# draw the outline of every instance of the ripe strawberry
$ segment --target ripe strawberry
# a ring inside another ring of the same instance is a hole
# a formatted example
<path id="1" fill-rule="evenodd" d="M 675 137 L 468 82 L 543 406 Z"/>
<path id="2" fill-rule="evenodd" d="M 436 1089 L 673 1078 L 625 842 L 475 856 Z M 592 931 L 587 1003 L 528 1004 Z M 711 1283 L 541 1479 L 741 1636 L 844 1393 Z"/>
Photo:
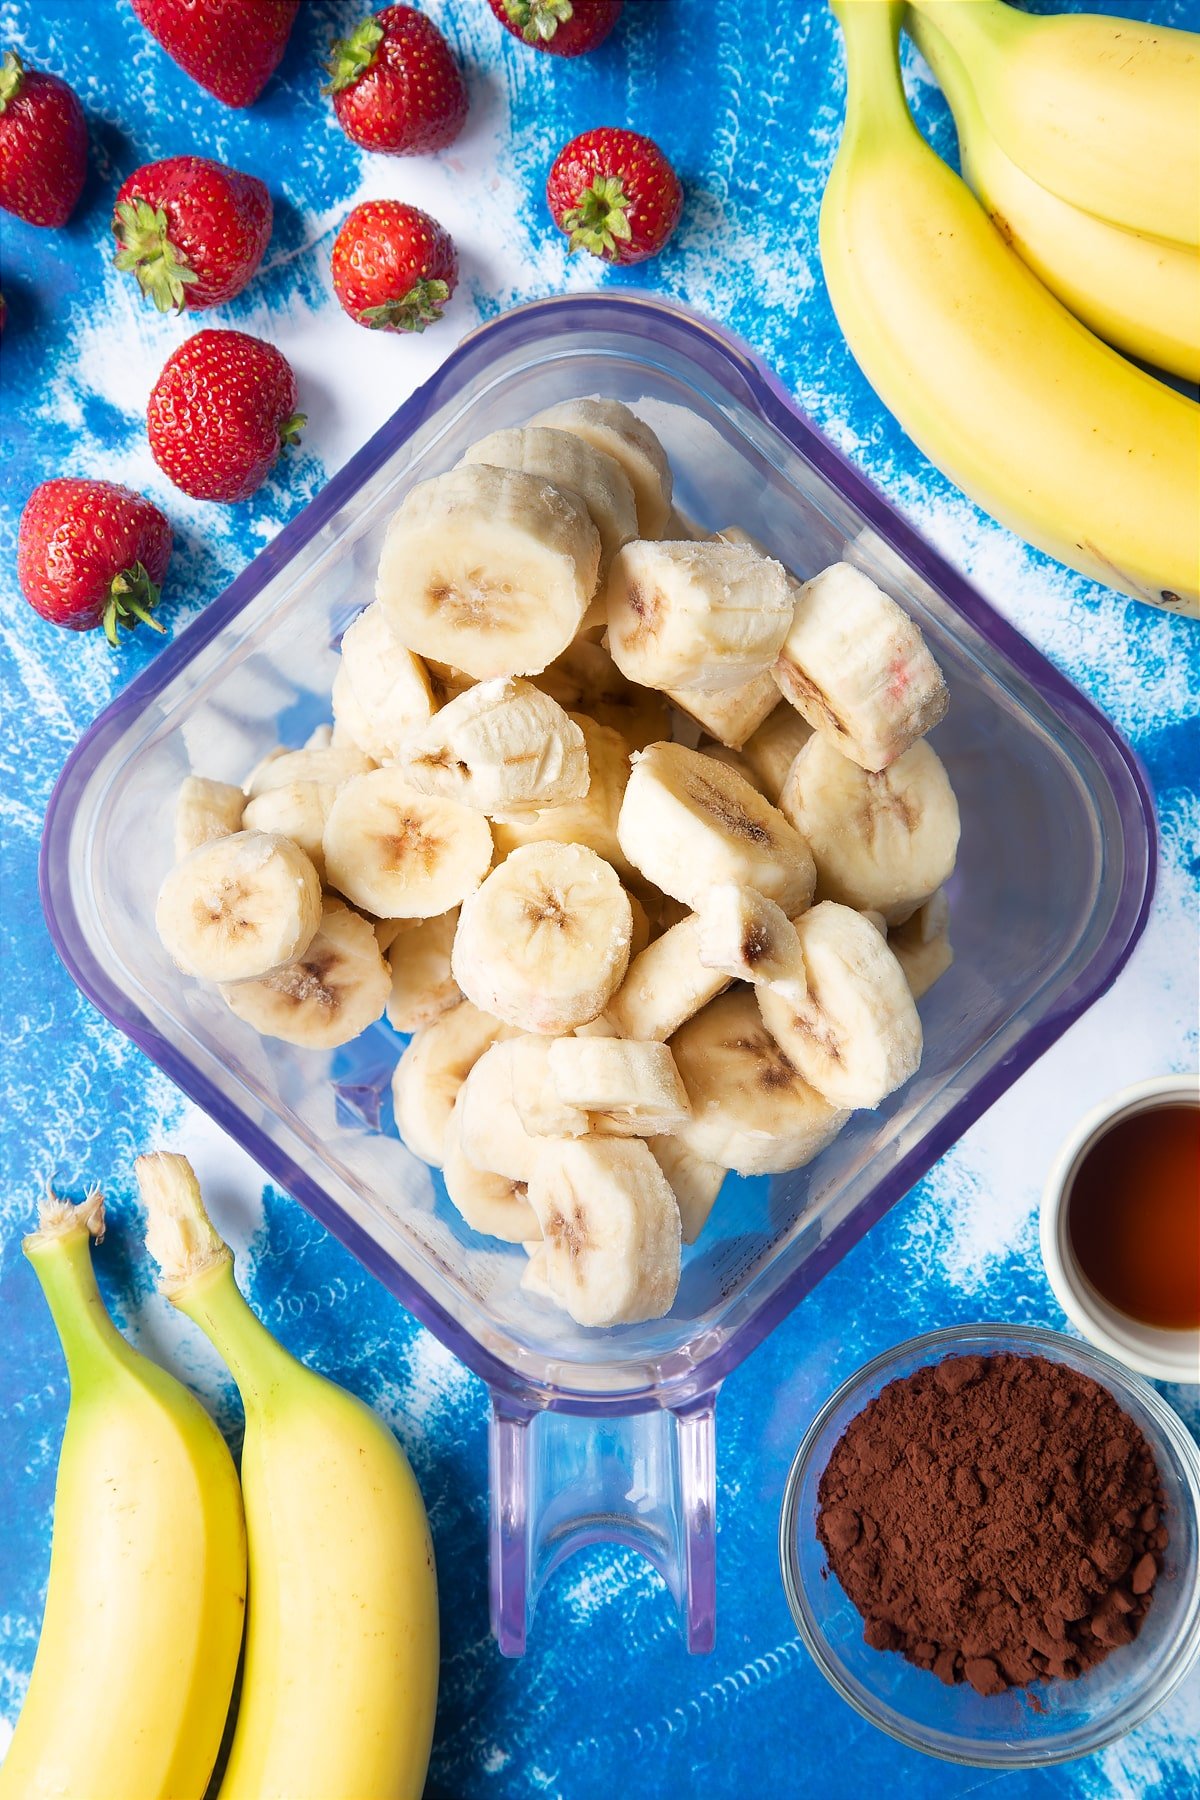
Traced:
<path id="1" fill-rule="evenodd" d="M 547 199 L 556 224 L 569 236 L 571 253 L 584 249 L 606 261 L 624 265 L 639 263 L 661 250 L 677 226 L 683 206 L 682 188 L 670 163 L 651 139 L 626 129 L 602 128 L 583 133 L 565 146 L 554 163 L 547 184 Z"/>
<path id="2" fill-rule="evenodd" d="M 327 66 L 330 79 L 324 91 L 332 93 L 337 118 L 348 136 L 365 149 L 394 154 L 420 154 L 444 149 L 459 135 L 468 107 L 467 93 L 462 74 L 443 36 L 429 19 L 408 5 L 393 5 L 359 23 L 347 37 L 334 43 Z"/>
<path id="3" fill-rule="evenodd" d="M 593 50 L 610 34 L 622 9 L 623 0 L 488 0 L 491 10 L 508 31 L 536 49 L 564 57 L 573 57 Z"/>
<path id="4" fill-rule="evenodd" d="M 0 206 L 34 225 L 56 227 L 65 224 L 78 201 L 85 180 L 88 142 L 83 110 L 73 90 L 58 77 L 24 67 L 16 53 L 5 52 L 0 70 Z"/>
<path id="5" fill-rule="evenodd" d="M 111 645 L 118 645 L 117 625 L 132 630 L 140 619 L 160 632 L 163 628 L 150 614 L 158 599 L 172 551 L 172 530 L 165 516 L 146 499 L 124 486 L 100 480 L 61 478 L 44 482 L 30 495 L 20 519 L 17 554 L 17 578 L 28 602 L 44 619 L 69 629 L 84 631 L 102 624 Z"/>
<path id="6" fill-rule="evenodd" d="M 282 59 L 300 0 L 131 0 L 137 17 L 172 59 L 201 86 L 231 108 L 247 107 L 257 98 Z"/>
<path id="7" fill-rule="evenodd" d="M 399 201 L 384 200 L 362 203 L 351 212 L 337 236 L 332 253 L 333 286 L 343 309 L 357 322 L 373 329 L 420 332 L 441 318 L 442 309 L 457 285 L 458 265 L 454 244 L 448 233 L 426 213 Z"/>
<path id="8" fill-rule="evenodd" d="M 291 366 L 274 346 L 239 331 L 206 329 L 191 337 L 169 357 L 149 397 L 147 423 L 151 450 L 159 466 L 180 489 L 195 498 L 226 501 L 245 499 L 260 487 L 283 450 L 297 442 L 306 417 L 297 412 L 297 387 Z"/>
<path id="9" fill-rule="evenodd" d="M 134 272 L 143 291 L 161 312 L 187 309 L 195 311 L 220 304 L 239 294 L 257 270 L 272 232 L 272 201 L 263 181 L 201 156 L 178 156 L 142 166 L 124 182 L 116 198 L 112 227 L 119 249 L 114 259 L 117 269 Z"/>

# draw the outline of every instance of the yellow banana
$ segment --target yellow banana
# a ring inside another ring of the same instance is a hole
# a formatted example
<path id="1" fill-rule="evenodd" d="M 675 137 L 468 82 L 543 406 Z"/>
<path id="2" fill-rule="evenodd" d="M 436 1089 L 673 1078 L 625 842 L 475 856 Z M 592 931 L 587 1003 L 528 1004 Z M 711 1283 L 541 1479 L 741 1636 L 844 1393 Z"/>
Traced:
<path id="1" fill-rule="evenodd" d="M 1143 360 L 1194 381 L 1200 380 L 1200 253 L 1181 244 L 1126 229 L 1069 204 L 1028 176 L 1000 147 L 987 128 L 963 63 L 926 12 L 909 13 L 908 28 L 936 75 L 956 120 L 962 173 L 999 230 L 1024 261 L 1079 319 L 1112 345 Z"/>
<path id="2" fill-rule="evenodd" d="M 207 1218 L 194 1173 L 184 1157 L 161 1153 L 137 1159 L 137 1176 L 149 1217 L 147 1244 L 163 1272 L 163 1291 L 205 1332 L 229 1365 L 245 1404 L 246 1428 L 241 1470 L 249 1543 L 249 1596 L 242 1692 L 219 1800 L 420 1800 L 430 1753 L 438 1677 L 438 1616 L 432 1545 L 422 1498 L 408 1463 L 392 1436 L 366 1405 L 291 1358 L 257 1319 L 234 1284 L 231 1253 Z"/>
<path id="3" fill-rule="evenodd" d="M 180 1383 L 131 1348 L 112 1324 L 97 1288 L 90 1258 L 90 1239 L 103 1233 L 103 1203 L 97 1191 L 77 1208 L 48 1195 L 41 1208 L 39 1228 L 23 1244 L 45 1293 L 68 1363 L 70 1403 L 57 1476 L 49 1587 L 31 1684 L 0 1776 L 2 1800 L 201 1800 L 208 1785 L 224 1728 L 242 1638 L 247 1553 L 242 1508 L 233 1460 L 214 1423 Z"/>
<path id="4" fill-rule="evenodd" d="M 1147 22 L 1088 14 L 1029 15 L 997 0 L 912 0 L 945 34 L 966 68 L 988 128 L 1004 151 L 1032 178 L 1064 200 L 1122 226 L 1196 247 L 1200 240 L 1200 35 Z"/>
<path id="5" fill-rule="evenodd" d="M 929 148 L 911 120 L 901 84 L 897 45 L 902 5 L 896 0 L 830 0 L 845 34 L 848 65 L 848 119 L 821 208 L 820 245 L 826 281 L 839 322 L 866 376 L 917 445 L 967 493 L 1030 542 L 1091 577 L 1153 604 L 1200 617 L 1200 512 L 1196 499 L 1200 452 L 1200 407 L 1120 357 L 1069 314 L 1005 242 L 961 180 Z"/>

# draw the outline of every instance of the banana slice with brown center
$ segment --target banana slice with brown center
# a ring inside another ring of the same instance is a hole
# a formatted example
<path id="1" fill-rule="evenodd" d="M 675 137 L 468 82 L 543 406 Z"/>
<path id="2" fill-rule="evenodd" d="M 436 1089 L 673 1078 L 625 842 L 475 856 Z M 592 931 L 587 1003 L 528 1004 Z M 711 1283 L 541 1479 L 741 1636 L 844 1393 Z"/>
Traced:
<path id="1" fill-rule="evenodd" d="M 679 1283 L 681 1230 L 678 1207 L 669 1184 L 643 1140 L 593 1137 L 571 1140 L 546 1140 L 528 1188 L 528 1200 L 539 1220 L 544 1241 L 543 1270 L 551 1290 L 574 1319 L 582 1325 L 601 1326 L 659 1318 L 672 1306 Z"/>
<path id="2" fill-rule="evenodd" d="M 523 846 L 511 852 L 462 906 L 451 964 L 459 986 L 475 1003 L 525 1031 L 559 1035 L 598 1016 L 622 979 L 628 964 L 632 927 L 630 902 L 614 870 L 583 845 L 549 842 Z"/>
<path id="3" fill-rule="evenodd" d="M 608 647 L 617 667 L 633 682 L 670 691 L 715 692 L 740 689 L 771 671 L 792 622 L 793 593 L 782 566 L 746 547 L 718 542 L 636 542 L 627 545 L 613 561 L 607 584 Z"/>
<path id="4" fill-rule="evenodd" d="M 485 816 L 456 802 L 420 794 L 410 787 L 400 771 L 390 766 L 353 779 L 339 790 L 327 817 L 324 841 L 327 881 L 349 900 L 382 918 L 431 918 L 447 912 L 477 888 L 492 861 L 492 833 Z"/>
<path id="5" fill-rule="evenodd" d="M 258 980 L 226 984 L 221 991 L 231 1011 L 262 1034 L 307 1048 L 328 1050 L 350 1042 L 381 1016 L 388 994 L 389 974 L 370 923 L 336 899 L 326 899 L 318 931 L 299 960 Z"/>
<path id="6" fill-rule="evenodd" d="M 257 978 L 301 956 L 311 942 L 321 921 L 321 889 L 310 859 L 289 839 L 259 831 L 242 831 L 211 840 L 190 853 L 167 874 L 157 897 L 155 920 L 160 938 L 179 969 L 201 979 L 220 982 Z"/>
<path id="7" fill-rule="evenodd" d="M 731 881 L 754 888 L 779 904 L 790 917 L 811 903 L 816 871 L 807 843 L 786 818 L 733 770 L 679 744 L 655 744 L 635 757 L 618 819 L 618 837 L 627 858 L 649 881 L 682 902 L 695 908 L 705 890 L 716 882 Z"/>
<path id="8" fill-rule="evenodd" d="M 803 999 L 764 987 L 756 991 L 763 1021 L 782 1050 L 810 1084 L 836 1106 L 872 1108 L 916 1073 L 922 1053 L 922 1031 L 914 1000 L 897 959 L 875 926 L 855 910 L 825 901 L 796 920 L 808 986 Z"/>
<path id="9" fill-rule="evenodd" d="M 397 640 L 419 655 L 451 663 L 479 679 L 537 673 L 564 651 L 575 636 L 597 585 L 600 550 L 599 534 L 581 502 L 540 479 L 516 470 L 471 464 L 413 487 L 389 526 L 377 577 L 377 596 Z"/>
<path id="10" fill-rule="evenodd" d="M 807 1164 L 833 1140 L 849 1115 L 829 1103 L 804 1079 L 796 1062 L 766 1030 L 752 991 L 739 987 L 715 1000 L 682 1027 L 669 1042 L 691 1105 L 691 1119 L 678 1133 L 683 1143 L 701 1160 L 748 1175 L 788 1171 Z"/>
<path id="11" fill-rule="evenodd" d="M 817 895 L 857 909 L 879 911 L 890 923 L 904 917 L 948 879 L 955 865 L 960 829 L 958 806 L 945 767 L 928 743 L 919 740 L 880 773 L 869 772 L 842 754 L 827 737 L 815 733 L 794 761 L 780 800 L 780 808 L 808 841 L 817 864 Z"/>

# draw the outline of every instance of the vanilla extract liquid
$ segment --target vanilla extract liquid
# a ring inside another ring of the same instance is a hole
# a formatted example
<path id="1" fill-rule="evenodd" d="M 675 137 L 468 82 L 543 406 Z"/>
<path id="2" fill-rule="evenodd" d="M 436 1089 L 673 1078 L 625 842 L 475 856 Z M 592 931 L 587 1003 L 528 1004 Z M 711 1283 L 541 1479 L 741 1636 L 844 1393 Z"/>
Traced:
<path id="1" fill-rule="evenodd" d="M 1143 1110 L 1119 1121 L 1093 1144 L 1076 1174 L 1068 1203 L 1068 1233 L 1078 1264 L 1093 1286 L 1109 1303 L 1143 1324 L 1162 1329 L 1195 1329 L 1200 1323 L 1200 1105 L 1167 1103 Z"/>

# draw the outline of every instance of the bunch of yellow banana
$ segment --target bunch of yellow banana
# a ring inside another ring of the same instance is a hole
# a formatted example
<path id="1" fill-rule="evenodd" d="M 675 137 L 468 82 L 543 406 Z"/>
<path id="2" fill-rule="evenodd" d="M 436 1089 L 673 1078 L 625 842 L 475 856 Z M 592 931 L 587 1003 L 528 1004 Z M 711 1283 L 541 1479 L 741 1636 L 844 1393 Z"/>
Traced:
<path id="1" fill-rule="evenodd" d="M 46 1293 L 67 1359 L 72 1393 L 57 1482 L 50 1581 L 31 1686 L 0 1774 L 0 1800 L 203 1800 L 218 1756 L 246 1622 L 241 1690 L 219 1800 L 417 1800 L 423 1789 L 436 1705 L 438 1658 L 437 1588 L 427 1519 L 412 1471 L 391 1434 L 363 1404 L 298 1363 L 265 1330 L 234 1286 L 231 1254 L 207 1218 L 191 1168 L 183 1158 L 164 1154 L 138 1159 L 139 1183 L 151 1217 L 148 1239 L 170 1298 L 208 1334 L 233 1371 L 247 1414 L 240 1481 L 216 1426 L 184 1387 L 127 1345 L 104 1310 L 90 1262 L 90 1241 L 104 1229 L 99 1195 L 74 1208 L 49 1197 L 25 1248 Z"/>
<path id="2" fill-rule="evenodd" d="M 1200 38 L 1188 33 L 1087 15 L 1026 16 L 997 0 L 913 0 L 909 26 L 946 90 L 958 126 L 964 170 L 983 203 L 928 147 L 911 118 L 900 78 L 898 46 L 903 0 L 829 0 L 846 36 L 848 119 L 821 210 L 821 254 L 831 299 L 850 346 L 871 383 L 924 453 L 995 517 L 1065 563 L 1129 595 L 1190 616 L 1200 616 L 1200 406 L 1111 349 L 1110 344 L 1193 379 L 1200 369 Z"/>

